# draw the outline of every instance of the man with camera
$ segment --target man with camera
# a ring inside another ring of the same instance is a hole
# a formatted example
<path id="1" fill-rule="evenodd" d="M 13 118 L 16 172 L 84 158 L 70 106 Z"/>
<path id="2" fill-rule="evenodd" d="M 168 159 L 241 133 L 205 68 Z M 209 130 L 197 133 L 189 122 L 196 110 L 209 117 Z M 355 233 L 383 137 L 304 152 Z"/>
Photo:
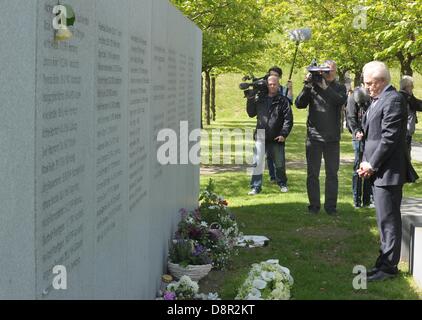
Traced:
<path id="1" fill-rule="evenodd" d="M 263 169 L 258 168 L 263 168 L 265 152 L 270 155 L 275 164 L 276 170 L 275 169 L 276 180 L 281 192 L 286 192 L 287 186 L 287 180 L 285 164 L 285 142 L 293 126 L 293 114 L 288 99 L 280 93 L 279 77 L 273 75 L 268 77 L 267 82 L 268 92 L 257 92 L 253 90 L 246 91 L 247 101 L 247 112 L 250 118 L 257 117 L 257 131 L 265 130 L 265 136 L 262 142 L 257 136 L 255 147 L 255 167 L 259 170 L 254 170 L 251 181 L 251 190 L 248 195 L 255 195 L 261 192 L 262 186 Z"/>
<path id="2" fill-rule="evenodd" d="M 335 215 L 337 211 L 338 185 L 338 173 L 340 161 L 340 151 L 341 117 L 342 109 L 346 102 L 347 98 L 345 86 L 340 84 L 336 81 L 336 74 L 337 70 L 335 61 L 327 60 L 323 66 L 312 66 L 307 69 L 311 72 L 306 76 L 304 88 L 295 101 L 296 106 L 300 109 L 304 109 L 309 106 L 307 125 L 306 158 L 307 158 L 307 190 L 309 201 L 308 211 L 312 214 L 318 214 L 321 207 L 319 178 L 322 156 L 324 156 L 326 177 L 325 186 L 325 201 L 324 208 L 328 215 Z"/>

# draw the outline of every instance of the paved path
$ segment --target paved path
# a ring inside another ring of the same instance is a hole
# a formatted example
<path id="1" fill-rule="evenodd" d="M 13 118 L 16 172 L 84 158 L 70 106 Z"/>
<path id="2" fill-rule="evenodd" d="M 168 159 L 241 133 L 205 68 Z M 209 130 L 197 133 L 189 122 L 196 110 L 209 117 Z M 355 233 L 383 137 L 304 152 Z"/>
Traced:
<path id="1" fill-rule="evenodd" d="M 417 144 L 412 146 L 412 160 L 414 160 L 422 162 L 422 146 L 421 144 Z"/>

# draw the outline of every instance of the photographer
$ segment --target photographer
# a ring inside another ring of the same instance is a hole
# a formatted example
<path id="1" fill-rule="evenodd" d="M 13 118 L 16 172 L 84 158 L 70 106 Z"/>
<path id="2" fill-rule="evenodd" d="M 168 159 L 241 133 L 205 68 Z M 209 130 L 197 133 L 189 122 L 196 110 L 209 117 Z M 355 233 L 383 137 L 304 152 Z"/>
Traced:
<path id="1" fill-rule="evenodd" d="M 372 207 L 373 205 L 371 184 L 369 180 L 362 180 L 357 173 L 361 162 L 364 148 L 363 135 L 364 137 L 362 126 L 363 117 L 370 104 L 370 97 L 367 91 L 364 87 L 357 87 L 349 96 L 347 104 L 347 120 L 348 128 L 352 136 L 352 140 L 355 157 L 353 170 L 352 183 L 354 206 L 356 208 L 364 207 L 368 206 Z"/>
<path id="2" fill-rule="evenodd" d="M 260 94 L 250 89 L 247 93 L 247 112 L 250 118 L 257 117 L 257 130 L 265 130 L 265 141 L 261 141 L 260 139 L 256 139 L 255 158 L 255 165 L 258 169 L 263 167 L 265 151 L 271 156 L 274 161 L 276 169 L 275 171 L 277 183 L 280 187 L 280 191 L 286 192 L 287 186 L 287 180 L 285 164 L 285 142 L 293 126 L 293 116 L 291 108 L 287 98 L 280 94 L 279 81 L 279 77 L 275 76 L 269 76 L 267 82 L 268 90 L 268 94 Z M 251 181 L 251 190 L 248 195 L 255 195 L 261 192 L 262 186 L 262 169 L 254 172 Z"/>
<path id="3" fill-rule="evenodd" d="M 334 61 L 326 61 L 323 70 L 328 67 L 328 70 L 324 71 L 314 72 L 306 77 L 304 88 L 295 101 L 296 106 L 300 109 L 304 109 L 309 106 L 307 125 L 307 138 L 306 147 L 307 169 L 307 190 L 310 203 L 308 207 L 309 213 L 314 214 L 319 213 L 321 207 L 319 178 L 322 156 L 324 157 L 325 163 L 326 180 L 325 187 L 325 202 L 324 207 L 326 212 L 331 215 L 335 215 L 337 211 L 338 185 L 338 174 L 340 158 L 340 144 L 341 116 L 342 108 L 345 104 L 347 99 L 345 86 L 340 84 L 336 80 L 336 73 L 337 69 Z"/>

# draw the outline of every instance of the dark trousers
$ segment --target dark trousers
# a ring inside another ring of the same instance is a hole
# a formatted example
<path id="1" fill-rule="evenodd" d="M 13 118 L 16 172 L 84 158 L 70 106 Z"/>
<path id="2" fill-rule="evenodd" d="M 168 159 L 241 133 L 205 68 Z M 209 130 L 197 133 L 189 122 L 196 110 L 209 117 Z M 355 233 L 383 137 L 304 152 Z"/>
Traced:
<path id="1" fill-rule="evenodd" d="M 357 173 L 357 171 L 359 168 L 361 160 L 361 151 L 362 153 L 361 146 L 362 142 L 358 141 L 353 141 L 354 155 L 355 156 L 354 161 L 352 181 L 352 185 L 354 205 L 358 207 L 362 206 L 369 206 L 371 202 L 372 192 L 372 187 L 369 179 L 361 179 Z"/>
<path id="2" fill-rule="evenodd" d="M 337 206 L 338 190 L 338 174 L 340 159 L 340 142 L 332 142 L 328 143 L 307 139 L 306 146 L 307 168 L 307 191 L 310 205 L 308 209 L 315 210 L 319 210 L 321 206 L 320 197 L 320 184 L 319 179 L 322 156 L 324 157 L 326 178 L 325 181 L 325 201 L 324 208 L 328 211 L 335 210 Z"/>
<path id="3" fill-rule="evenodd" d="M 400 208 L 402 199 L 402 186 L 392 186 L 380 187 L 374 186 L 373 191 L 376 209 L 377 223 L 380 234 L 380 239 L 381 243 L 380 250 L 380 254 L 376 262 L 375 266 L 385 272 L 394 273 L 397 269 L 400 258 L 402 231 L 402 225 Z"/>

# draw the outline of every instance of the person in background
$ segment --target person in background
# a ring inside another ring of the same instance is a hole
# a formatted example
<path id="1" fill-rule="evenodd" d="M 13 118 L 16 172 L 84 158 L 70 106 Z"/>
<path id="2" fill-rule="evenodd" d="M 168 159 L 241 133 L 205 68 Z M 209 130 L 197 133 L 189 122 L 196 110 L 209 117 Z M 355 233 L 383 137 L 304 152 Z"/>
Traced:
<path id="1" fill-rule="evenodd" d="M 408 76 L 404 76 L 400 82 L 400 92 L 405 100 L 407 105 L 408 116 L 406 141 L 408 149 L 409 157 L 411 156 L 411 151 L 412 137 L 415 132 L 416 126 L 418 122 L 417 111 L 422 111 L 422 101 L 416 98 L 413 93 L 414 85 L 414 81 L 412 77 Z"/>
<path id="2" fill-rule="evenodd" d="M 372 188 L 369 180 L 361 179 L 356 171 L 358 170 L 362 159 L 364 146 L 362 124 L 363 117 L 370 104 L 370 97 L 365 88 L 361 86 L 356 88 L 349 93 L 348 101 L 346 110 L 347 118 L 347 126 L 352 136 L 352 142 L 355 156 L 354 161 L 352 181 L 353 199 L 355 208 L 368 207 L 373 207 L 372 194 Z"/>
<path id="3" fill-rule="evenodd" d="M 285 87 L 284 87 L 280 85 L 280 93 L 288 99 L 291 106 L 293 103 L 293 85 L 291 80 L 288 80 L 287 86 Z M 275 170 L 275 164 L 271 156 L 272 155 L 267 153 L 266 158 L 267 156 L 267 165 L 269 173 L 270 178 L 270 182 L 275 184 L 277 183 L 276 179 Z M 279 77 L 281 81 L 282 75 L 282 70 L 281 68 L 277 66 L 272 66 L 268 71 L 268 75 L 270 76 L 274 75 Z M 287 184 L 284 190 L 287 192 L 288 192 Z"/>
<path id="4" fill-rule="evenodd" d="M 261 192 L 265 152 L 270 155 L 274 159 L 276 180 L 281 192 L 287 192 L 287 180 L 285 164 L 285 142 L 293 127 L 293 114 L 289 103 L 286 97 L 280 94 L 279 79 L 277 76 L 273 75 L 268 77 L 267 83 L 268 87 L 268 95 L 258 94 L 252 90 L 246 91 L 247 101 L 247 112 L 250 118 L 257 117 L 257 130 L 264 130 L 265 134 L 264 139 L 260 139 L 259 134 L 256 139 L 254 157 L 255 169 L 251 179 L 251 191 L 247 194 L 255 195 Z"/>

